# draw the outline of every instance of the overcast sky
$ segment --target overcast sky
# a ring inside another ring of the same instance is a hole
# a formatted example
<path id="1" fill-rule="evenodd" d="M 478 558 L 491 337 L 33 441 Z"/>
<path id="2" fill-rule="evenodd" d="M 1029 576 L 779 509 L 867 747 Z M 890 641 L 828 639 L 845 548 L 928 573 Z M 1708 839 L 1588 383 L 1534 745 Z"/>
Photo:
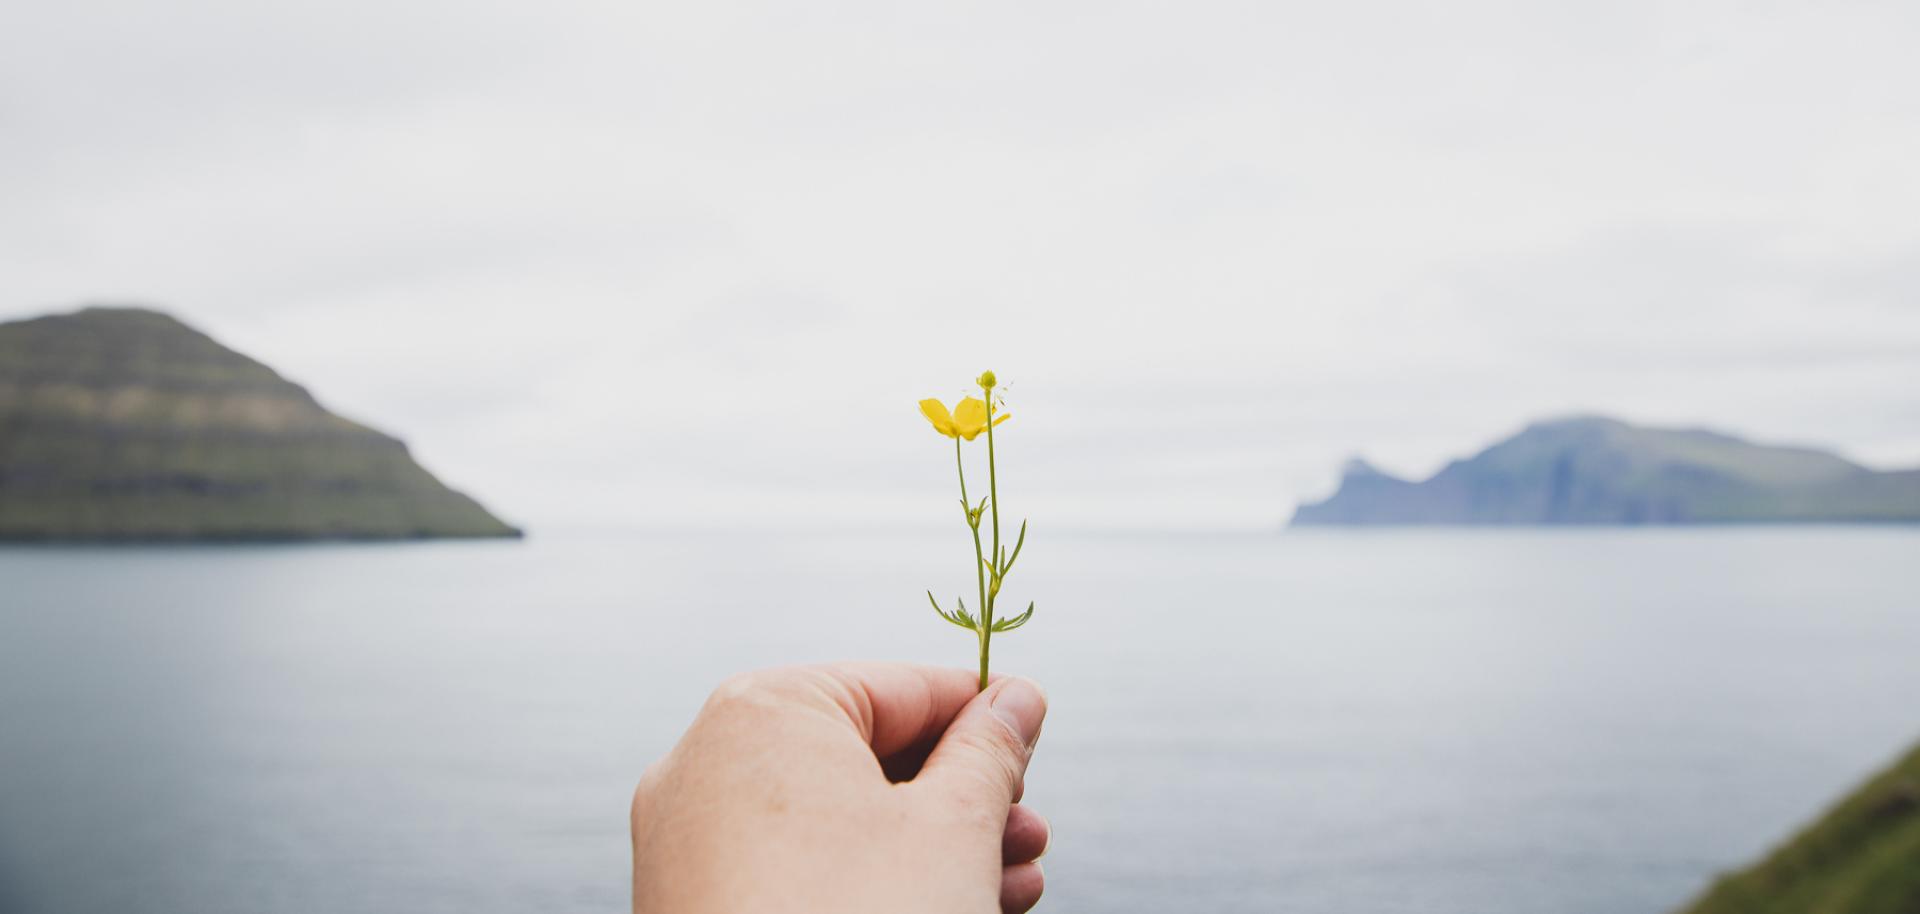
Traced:
<path id="1" fill-rule="evenodd" d="M 1763 439 L 1825 443 L 1874 466 L 1920 465 L 1920 3 L 949 3 L 531 3 L 77 1 L 11 5 L 0 17 L 0 318 L 106 301 L 160 305 L 307 386 L 337 411 L 408 439 L 429 468 L 523 524 L 950 520 L 950 451 L 916 413 L 919 397 L 956 398 L 984 366 L 1009 383 L 1003 459 L 1009 510 L 1056 526 L 1266 527 L 1331 489 L 1346 455 L 1419 477 L 1543 415 L 1595 411 L 1652 423 L 1703 423 Z"/>

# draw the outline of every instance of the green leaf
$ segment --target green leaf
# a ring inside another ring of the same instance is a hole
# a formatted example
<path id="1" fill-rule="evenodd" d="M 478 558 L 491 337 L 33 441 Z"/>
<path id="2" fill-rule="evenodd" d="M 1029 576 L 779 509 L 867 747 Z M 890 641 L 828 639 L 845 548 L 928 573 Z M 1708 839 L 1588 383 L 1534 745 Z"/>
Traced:
<path id="1" fill-rule="evenodd" d="M 1024 625 L 1032 616 L 1034 612 L 1034 603 L 1030 602 L 1028 609 L 1020 615 L 1011 619 L 1007 619 L 996 622 L 993 627 L 993 632 L 1001 632 L 1014 630 Z"/>
<path id="2" fill-rule="evenodd" d="M 966 616 L 966 622 L 961 615 L 948 612 L 941 608 L 929 590 L 927 593 L 930 603 L 941 618 L 950 623 L 968 630 L 977 632 L 977 625 L 971 623 L 971 618 Z"/>
<path id="3" fill-rule="evenodd" d="M 1007 559 L 1000 571 L 1003 578 L 1010 571 L 1017 559 L 1023 546 L 1027 528 L 1027 522 L 1024 518 L 1011 557 Z"/>

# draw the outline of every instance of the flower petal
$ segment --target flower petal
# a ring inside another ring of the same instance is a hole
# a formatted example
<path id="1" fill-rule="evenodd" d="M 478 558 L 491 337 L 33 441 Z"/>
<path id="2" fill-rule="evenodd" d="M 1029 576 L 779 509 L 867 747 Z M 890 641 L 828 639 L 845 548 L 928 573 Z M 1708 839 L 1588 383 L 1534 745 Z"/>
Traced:
<path id="1" fill-rule="evenodd" d="M 962 437 L 969 441 L 974 439 L 985 427 L 987 415 L 987 407 L 984 401 L 971 397 L 966 397 L 955 407 L 953 415 L 953 428 Z"/>
<path id="2" fill-rule="evenodd" d="M 936 431 L 948 437 L 955 437 L 956 433 L 953 421 L 946 406 L 937 399 L 922 399 L 919 404 L 922 412 L 932 424 Z"/>

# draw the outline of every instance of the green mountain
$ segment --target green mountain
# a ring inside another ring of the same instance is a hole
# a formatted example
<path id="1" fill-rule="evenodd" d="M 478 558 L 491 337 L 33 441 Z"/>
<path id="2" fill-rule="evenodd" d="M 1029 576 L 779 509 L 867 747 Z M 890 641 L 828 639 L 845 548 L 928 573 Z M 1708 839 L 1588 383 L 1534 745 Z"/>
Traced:
<path id="1" fill-rule="evenodd" d="M 1920 470 L 1877 472 L 1817 449 L 1760 445 L 1714 431 L 1639 427 L 1608 418 L 1578 417 L 1539 422 L 1469 459 L 1455 461 L 1426 481 L 1415 482 L 1386 475 L 1358 460 L 1349 463 L 1338 492 L 1323 502 L 1299 506 L 1293 525 L 1448 524 L 1646 524 L 1800 522 L 1920 522 Z"/>
<path id="2" fill-rule="evenodd" d="M 519 535 L 472 499 L 445 486 L 414 461 L 401 441 L 328 412 L 305 389 L 167 315 L 142 309 L 90 308 L 79 312 L 0 324 L 0 540 L 142 540 L 467 537 Z"/>
<path id="3" fill-rule="evenodd" d="M 1815 823 L 1750 868 L 1722 878 L 1681 914 L 1912 914 L 1920 911 L 1920 746 L 1846 798 Z"/>

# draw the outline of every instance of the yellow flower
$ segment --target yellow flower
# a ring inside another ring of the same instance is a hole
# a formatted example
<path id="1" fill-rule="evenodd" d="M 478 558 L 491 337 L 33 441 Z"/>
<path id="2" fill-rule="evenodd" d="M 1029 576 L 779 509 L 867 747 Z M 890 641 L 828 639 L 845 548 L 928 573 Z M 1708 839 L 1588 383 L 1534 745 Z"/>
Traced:
<path id="1" fill-rule="evenodd" d="M 946 406 L 936 399 L 927 399 L 920 401 L 920 409 L 938 432 L 950 438 L 957 437 L 970 441 L 975 439 L 986 427 L 987 405 L 981 400 L 970 396 L 960 401 L 950 414 Z M 1009 414 L 1002 413 L 993 419 L 996 426 L 1010 418 Z"/>
<path id="2" fill-rule="evenodd" d="M 993 371 L 989 370 L 984 372 L 976 378 L 976 383 L 984 389 L 989 390 L 996 386 L 997 380 Z"/>

